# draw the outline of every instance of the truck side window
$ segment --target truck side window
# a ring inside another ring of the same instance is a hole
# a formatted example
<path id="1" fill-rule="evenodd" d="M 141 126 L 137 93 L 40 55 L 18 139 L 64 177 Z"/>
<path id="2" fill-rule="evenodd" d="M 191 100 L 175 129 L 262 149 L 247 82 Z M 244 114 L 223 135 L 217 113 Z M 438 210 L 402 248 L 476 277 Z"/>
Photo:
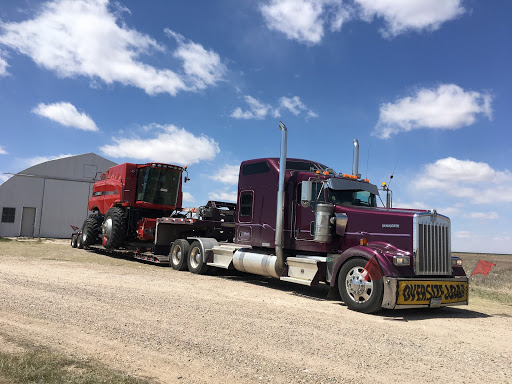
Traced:
<path id="1" fill-rule="evenodd" d="M 252 217 L 253 196 L 253 192 L 252 191 L 248 191 L 246 192 L 242 192 L 240 196 L 240 216 L 251 217 Z"/>

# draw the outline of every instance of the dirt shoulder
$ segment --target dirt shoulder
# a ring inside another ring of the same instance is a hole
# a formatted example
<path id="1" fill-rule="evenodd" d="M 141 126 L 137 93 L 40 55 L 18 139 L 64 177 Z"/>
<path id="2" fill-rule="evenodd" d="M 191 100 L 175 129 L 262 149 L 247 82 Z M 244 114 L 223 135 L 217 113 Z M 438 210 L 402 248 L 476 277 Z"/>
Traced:
<path id="1" fill-rule="evenodd" d="M 512 306 L 482 300 L 471 300 L 469 306 L 430 310 L 385 311 L 377 315 L 365 315 L 351 311 L 339 302 L 326 300 L 327 287 L 302 287 L 276 280 L 217 270 L 214 275 L 199 276 L 162 267 L 70 248 L 66 241 L 48 243 L 0 242 L 0 349 L 14 352 L 28 343 L 52 348 L 77 358 L 98 361 L 115 369 L 163 383 L 241 383 L 348 383 L 366 381 L 387 383 L 396 382 L 512 382 Z"/>

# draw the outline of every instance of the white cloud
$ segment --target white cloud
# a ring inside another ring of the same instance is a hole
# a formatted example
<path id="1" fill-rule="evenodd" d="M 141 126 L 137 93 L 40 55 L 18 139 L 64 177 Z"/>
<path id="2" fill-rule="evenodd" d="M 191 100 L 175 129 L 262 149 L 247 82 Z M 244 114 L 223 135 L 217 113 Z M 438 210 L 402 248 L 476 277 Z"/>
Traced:
<path id="1" fill-rule="evenodd" d="M 344 22 L 350 18 L 350 9 L 343 5 L 343 0 L 271 0 L 266 4 L 260 6 L 260 10 L 265 20 L 267 27 L 272 30 L 276 30 L 285 34 L 288 39 L 292 39 L 307 44 L 319 44 L 323 37 L 325 25 L 330 25 L 330 30 L 335 31 L 340 30 Z"/>
<path id="2" fill-rule="evenodd" d="M 108 0 L 56 0 L 44 4 L 35 18 L 21 22 L 0 23 L 0 43 L 30 57 L 40 66 L 55 72 L 61 77 L 85 76 L 95 84 L 100 80 L 110 85 L 115 82 L 140 88 L 149 94 L 167 93 L 174 96 L 181 91 L 194 91 L 216 83 L 222 76 L 224 68 L 216 54 L 211 51 L 207 51 L 198 44 L 179 41 L 175 56 L 183 61 L 184 74 L 179 74 L 170 69 L 158 69 L 141 61 L 141 56 L 159 52 L 165 52 L 165 48 L 151 37 L 127 27 L 120 17 L 120 13 L 127 12 L 127 8 L 121 8 L 115 3 L 111 6 Z M 118 8 L 113 12 L 109 11 L 109 6 Z"/>
<path id="3" fill-rule="evenodd" d="M 54 160 L 60 159 L 73 156 L 77 156 L 74 154 L 59 154 L 61 155 L 49 156 L 38 156 L 30 158 L 24 160 L 25 162 L 28 166 L 32 166 L 49 161 Z"/>
<path id="4" fill-rule="evenodd" d="M 270 114 L 275 117 L 279 117 L 279 112 L 269 105 L 263 103 L 256 99 L 249 95 L 243 96 L 250 109 L 244 111 L 239 107 L 232 112 L 231 117 L 238 119 L 258 119 L 260 120 L 266 118 L 267 114 L 271 113 Z"/>
<path id="5" fill-rule="evenodd" d="M 298 96 L 295 96 L 291 98 L 285 97 L 280 97 L 278 107 L 274 107 L 269 104 L 264 103 L 248 95 L 243 97 L 250 108 L 247 110 L 243 110 L 239 107 L 232 112 L 231 117 L 238 119 L 256 119 L 260 120 L 264 119 L 269 115 L 276 118 L 280 117 L 283 109 L 287 110 L 296 116 L 303 112 L 306 112 L 306 118 L 319 117 L 316 113 L 311 110 L 302 102 Z"/>
<path id="6" fill-rule="evenodd" d="M 499 214 L 496 212 L 492 211 L 490 212 L 472 212 L 468 214 L 464 215 L 464 217 L 473 219 L 490 220 L 496 220 L 500 218 Z"/>
<path id="7" fill-rule="evenodd" d="M 7 67 L 9 66 L 6 60 L 0 56 L 0 76 L 5 76 L 9 75 L 8 70 L 7 72 Z"/>
<path id="8" fill-rule="evenodd" d="M 32 112 L 57 122 L 65 126 L 87 131 L 97 131 L 99 130 L 94 121 L 85 113 L 78 112 L 75 106 L 68 102 L 57 102 L 59 103 L 47 104 L 41 103 L 31 111 Z"/>
<path id="9" fill-rule="evenodd" d="M 509 170 L 499 171 L 495 170 L 486 163 L 470 161 L 471 160 L 460 160 L 450 157 L 426 165 L 423 171 L 412 183 L 415 188 L 422 191 L 429 190 L 438 193 L 444 197 L 446 195 L 458 198 L 476 204 L 494 204 L 498 202 L 501 204 L 512 202 L 512 174 Z"/>
<path id="10" fill-rule="evenodd" d="M 435 129 L 456 129 L 473 124 L 476 120 L 478 114 L 482 114 L 491 119 L 492 115 L 491 103 L 492 97 L 488 94 L 471 91 L 465 91 L 455 84 L 444 84 L 435 89 L 419 89 L 414 96 L 400 99 L 394 103 L 386 103 L 381 106 L 379 119 L 373 134 L 385 140 L 394 134 L 422 128 Z"/>
<path id="11" fill-rule="evenodd" d="M 191 193 L 187 192 L 183 192 L 183 203 L 187 203 L 187 204 L 191 203 L 195 203 L 196 201 L 196 200 Z"/>
<path id="12" fill-rule="evenodd" d="M 310 45 L 319 44 L 324 37 L 326 27 L 333 32 L 339 31 L 344 23 L 352 19 L 357 19 L 370 23 L 375 18 L 381 18 L 386 26 L 380 30 L 383 37 L 390 38 L 411 31 L 433 31 L 439 29 L 442 24 L 466 13 L 461 0 L 269 0 L 263 5 L 259 7 L 268 28 L 285 34 L 287 38 Z"/>
<path id="13" fill-rule="evenodd" d="M 279 102 L 280 104 L 280 109 L 286 109 L 296 116 L 297 116 L 302 112 L 306 112 L 308 118 L 314 117 L 318 117 L 318 115 L 312 111 L 308 109 L 304 103 L 300 99 L 298 96 L 295 96 L 291 98 L 281 97 Z"/>
<path id="14" fill-rule="evenodd" d="M 188 165 L 196 163 L 203 160 L 212 160 L 220 151 L 218 143 L 211 138 L 204 135 L 196 136 L 182 128 L 177 127 L 173 125 L 163 125 L 153 124 L 145 128 L 145 130 L 157 130 L 161 131 L 155 137 L 149 138 L 113 138 L 115 144 L 100 146 L 101 153 L 114 158 L 126 158 L 149 161 L 157 161 L 182 165 Z"/>
<path id="15" fill-rule="evenodd" d="M 184 37 L 166 28 L 165 32 L 177 40 L 178 46 L 177 50 L 174 52 L 174 56 L 182 60 L 184 69 L 190 80 L 196 89 L 203 89 L 209 86 L 213 86 L 222 79 L 227 69 L 222 62 L 218 54 L 213 51 L 204 49 L 201 45 L 190 41 L 187 42 Z"/>
<path id="16" fill-rule="evenodd" d="M 0 174 L 0 185 L 4 183 L 6 181 L 12 176 L 10 175 L 8 175 Z"/>
<path id="17" fill-rule="evenodd" d="M 0 155 L 7 154 L 9 153 L 1 146 L 0 147 Z"/>
<path id="18" fill-rule="evenodd" d="M 220 169 L 213 175 L 207 176 L 210 178 L 219 182 L 227 184 L 237 184 L 238 182 L 239 173 L 240 165 L 225 165 Z"/>
<path id="19" fill-rule="evenodd" d="M 236 203 L 237 199 L 237 192 L 236 190 L 234 191 L 223 191 L 211 192 L 208 194 L 209 198 L 209 200 L 220 201 L 232 202 Z"/>
<path id="20" fill-rule="evenodd" d="M 361 8 L 363 20 L 370 21 L 375 17 L 382 18 L 387 26 L 380 32 L 386 37 L 393 37 L 405 32 L 412 30 L 418 31 L 427 30 L 437 30 L 443 23 L 456 18 L 463 14 L 465 10 L 462 5 L 462 0 L 354 0 Z"/>

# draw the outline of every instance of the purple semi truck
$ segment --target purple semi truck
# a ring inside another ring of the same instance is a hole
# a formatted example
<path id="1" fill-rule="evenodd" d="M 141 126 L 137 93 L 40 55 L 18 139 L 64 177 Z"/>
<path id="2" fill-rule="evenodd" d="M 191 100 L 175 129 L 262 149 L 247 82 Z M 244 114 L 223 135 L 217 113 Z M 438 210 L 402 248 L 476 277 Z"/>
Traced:
<path id="1" fill-rule="evenodd" d="M 338 174 L 319 162 L 286 157 L 287 129 L 281 122 L 281 157 L 250 160 L 241 163 L 239 175 L 237 204 L 234 213 L 234 223 L 220 219 L 218 230 L 224 234 L 234 227 L 233 242 L 220 241 L 217 237 L 181 236 L 206 223 L 212 218 L 199 216 L 184 224 L 171 216 L 157 219 L 154 249 L 169 250 L 169 264 L 176 269 L 202 274 L 212 267 L 232 269 L 304 285 L 328 284 L 332 293 L 338 293 L 350 309 L 370 314 L 382 309 L 433 307 L 468 304 L 468 281 L 459 258 L 451 256 L 451 231 L 449 218 L 432 211 L 377 207 L 378 188 L 358 174 L 358 142 L 354 139 L 354 161 L 352 175 Z M 367 272 L 368 264 L 373 266 L 371 273 Z"/>
<path id="2" fill-rule="evenodd" d="M 297 284 L 307 285 L 328 284 L 331 296 L 339 294 L 348 308 L 370 314 L 384 308 L 441 307 L 468 303 L 468 281 L 459 258 L 451 256 L 450 219 L 433 211 L 391 208 L 390 191 L 386 188 L 386 207 L 378 207 L 379 189 L 358 174 L 359 144 L 354 139 L 354 158 L 352 174 L 338 174 L 321 163 L 307 160 L 286 158 L 287 129 L 281 122 L 281 157 L 250 160 L 242 162 L 239 173 L 237 204 L 211 201 L 204 206 L 185 211 L 181 206 L 182 191 L 181 187 L 183 167 L 157 163 L 141 165 L 127 164 L 140 172 L 128 171 L 125 165 L 115 167 L 122 174 L 109 178 L 110 172 L 95 184 L 90 201 L 92 213 L 81 230 L 72 235 L 72 246 L 77 238 L 84 247 L 119 252 L 132 252 L 136 258 L 159 263 L 168 263 L 175 270 L 188 270 L 193 273 L 204 274 L 212 267 L 230 269 L 270 277 Z M 163 218 L 155 202 L 168 200 L 174 211 Z M 173 172 L 175 183 L 165 183 L 168 172 Z M 96 208 L 98 204 L 105 205 L 106 215 Z"/>

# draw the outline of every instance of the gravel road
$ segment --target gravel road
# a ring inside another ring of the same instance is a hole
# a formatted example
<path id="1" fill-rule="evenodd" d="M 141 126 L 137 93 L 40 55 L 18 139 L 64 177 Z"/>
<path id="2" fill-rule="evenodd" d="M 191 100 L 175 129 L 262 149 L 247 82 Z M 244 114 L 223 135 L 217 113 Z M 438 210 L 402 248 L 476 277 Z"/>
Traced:
<path id="1" fill-rule="evenodd" d="M 81 359 L 97 360 L 116 369 L 160 383 L 350 383 L 368 382 L 443 383 L 512 382 L 512 307 L 475 299 L 468 306 L 433 310 L 385 311 L 376 315 L 365 315 L 348 310 L 341 302 L 325 299 L 327 286 L 313 288 L 227 271 L 215 271 L 213 275 L 201 276 L 164 267 L 70 248 L 68 242 L 50 243 L 0 242 L 0 349 L 14 350 L 24 343 L 47 346 Z"/>

